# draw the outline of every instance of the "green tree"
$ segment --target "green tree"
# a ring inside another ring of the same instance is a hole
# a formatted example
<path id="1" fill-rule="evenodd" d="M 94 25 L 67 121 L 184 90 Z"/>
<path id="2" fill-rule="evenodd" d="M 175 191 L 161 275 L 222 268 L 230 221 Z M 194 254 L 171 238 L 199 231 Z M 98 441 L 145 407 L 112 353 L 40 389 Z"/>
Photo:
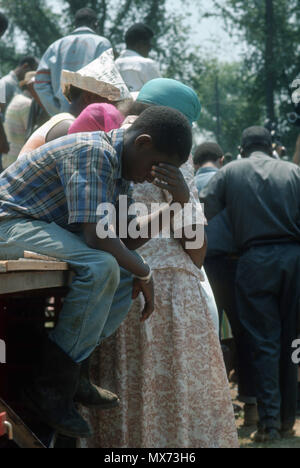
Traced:
<path id="1" fill-rule="evenodd" d="M 293 111 L 290 96 L 290 85 L 299 74 L 300 68 L 300 56 L 298 52 L 299 33 L 298 28 L 300 16 L 300 4 L 298 0 L 255 0 L 251 2 L 238 0 L 213 0 L 218 12 L 224 18 L 227 29 L 231 32 L 233 38 L 237 37 L 248 45 L 244 56 L 244 63 L 246 72 L 251 78 L 248 88 L 249 100 L 253 100 L 264 109 L 264 117 L 278 122 L 279 128 L 284 135 L 284 140 L 291 154 L 293 149 L 294 141 L 297 130 L 287 124 L 287 113 Z"/>
<path id="2" fill-rule="evenodd" d="M 116 5 L 115 0 L 87 0 L 84 5 L 95 9 L 99 14 L 99 32 L 110 40 L 117 51 L 122 50 L 124 32 L 133 22 L 142 21 L 150 25 L 155 32 L 154 55 L 159 62 L 164 76 L 179 79 L 197 91 L 203 104 L 203 110 L 199 123 L 200 129 L 212 132 L 226 151 L 232 151 L 235 155 L 243 128 L 255 122 L 259 123 L 262 114 L 263 102 L 262 96 L 254 99 L 251 95 L 256 83 L 256 76 L 251 69 L 243 68 L 241 64 L 222 64 L 215 60 L 204 58 L 200 47 L 190 45 L 190 18 L 181 12 L 170 14 L 166 7 L 166 0 L 122 0 Z M 82 0 L 56 0 L 56 14 L 53 8 L 53 2 L 42 0 L 0 0 L 0 8 L 10 17 L 10 29 L 5 41 L 0 41 L 0 48 L 2 73 L 6 72 L 14 66 L 20 53 L 20 39 L 23 53 L 33 53 L 40 57 L 51 42 L 71 31 L 74 26 L 72 23 L 75 11 L 82 7 Z M 190 3 L 186 0 L 185 7 Z"/>
<path id="3" fill-rule="evenodd" d="M 258 125 L 263 117 L 263 113 L 262 106 L 253 101 L 249 100 L 247 90 L 251 85 L 251 76 L 245 74 L 243 63 L 223 63 L 214 59 L 207 59 L 202 62 L 202 70 L 199 71 L 199 75 L 195 76 L 193 80 L 193 87 L 197 91 L 202 103 L 203 109 L 199 122 L 199 128 L 210 132 L 215 140 L 219 142 L 225 152 L 231 152 L 235 157 L 237 154 L 242 132 L 247 127 L 253 125 Z"/>
<path id="4" fill-rule="evenodd" d="M 103 35 L 109 39 L 118 52 L 123 46 L 124 34 L 127 28 L 135 22 L 139 21 L 147 23 L 155 32 L 154 49 L 154 56 L 161 62 L 163 73 L 169 77 L 176 71 L 178 77 L 186 73 L 187 68 L 192 68 L 191 61 L 196 55 L 187 50 L 188 34 L 188 27 L 183 25 L 184 15 L 169 14 L 166 10 L 166 0 L 122 0 L 117 5 L 115 0 L 88 0 L 83 4 L 92 8 L 99 13 L 99 34 Z M 53 13 L 53 2 L 45 2 L 45 0 L 0 0 L 0 8 L 10 18 L 10 28 L 4 44 L 3 40 L 0 45 L 2 73 L 16 63 L 19 54 L 15 51 L 20 49 L 17 45 L 21 43 L 24 53 L 32 53 L 40 57 L 52 42 L 71 31 L 74 27 L 73 20 L 75 12 L 83 6 L 81 0 L 57 0 L 56 7 L 61 8 L 59 13 Z"/>
<path id="5" fill-rule="evenodd" d="M 29 53 L 34 53 L 39 56 L 44 52 L 48 45 L 57 39 L 62 35 L 62 30 L 60 26 L 60 20 L 59 15 L 55 14 L 48 8 L 43 0 L 30 0 L 14 1 L 0 0 L 0 7 L 8 17 L 10 22 L 9 34 L 9 43 L 16 48 L 17 44 L 21 39 L 24 45 L 24 50 Z"/>

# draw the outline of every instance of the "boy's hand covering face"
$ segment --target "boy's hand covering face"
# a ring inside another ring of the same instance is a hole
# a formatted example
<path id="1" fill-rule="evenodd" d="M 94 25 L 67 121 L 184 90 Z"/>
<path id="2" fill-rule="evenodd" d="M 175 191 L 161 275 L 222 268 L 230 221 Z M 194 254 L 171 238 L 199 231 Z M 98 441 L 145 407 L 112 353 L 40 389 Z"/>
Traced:
<path id="1" fill-rule="evenodd" d="M 133 284 L 132 299 L 136 299 L 141 291 L 145 300 L 145 304 L 140 321 L 143 322 L 148 319 L 154 310 L 154 285 L 152 277 L 148 283 L 139 279 L 134 277 Z"/>
<path id="2" fill-rule="evenodd" d="M 175 166 L 165 163 L 161 163 L 157 166 L 153 166 L 152 169 L 151 174 L 154 178 L 153 184 L 163 189 L 167 190 L 171 194 L 173 198 L 173 202 L 177 202 L 181 204 L 188 203 L 190 196 L 190 192 L 185 180 L 179 168 Z"/>

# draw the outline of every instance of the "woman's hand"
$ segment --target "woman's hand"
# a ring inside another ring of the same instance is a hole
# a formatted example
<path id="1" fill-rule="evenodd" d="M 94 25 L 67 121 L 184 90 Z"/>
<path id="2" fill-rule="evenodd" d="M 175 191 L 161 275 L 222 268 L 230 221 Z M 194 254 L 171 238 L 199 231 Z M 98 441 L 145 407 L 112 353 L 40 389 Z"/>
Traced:
<path id="1" fill-rule="evenodd" d="M 167 190 L 171 194 L 173 198 L 173 202 L 180 203 L 182 206 L 189 201 L 190 197 L 190 192 L 187 184 L 179 168 L 169 164 L 164 163 L 160 163 L 159 166 L 153 166 L 151 174 L 154 178 L 153 184 L 161 188 Z"/>

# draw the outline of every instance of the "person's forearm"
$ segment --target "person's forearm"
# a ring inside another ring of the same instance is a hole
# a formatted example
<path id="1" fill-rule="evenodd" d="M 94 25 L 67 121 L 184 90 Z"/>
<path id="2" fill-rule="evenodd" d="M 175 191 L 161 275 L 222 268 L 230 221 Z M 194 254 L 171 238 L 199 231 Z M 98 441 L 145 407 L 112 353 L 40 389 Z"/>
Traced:
<path id="1" fill-rule="evenodd" d="M 149 266 L 143 262 L 141 258 L 133 254 L 119 238 L 109 238 L 101 239 L 97 237 L 96 230 L 96 225 L 84 229 L 84 235 L 85 241 L 89 247 L 107 252 L 114 256 L 120 266 L 132 273 L 134 275 L 140 277 L 146 277 L 149 273 Z"/>
<path id="2" fill-rule="evenodd" d="M 40 71 L 37 76 L 36 81 L 34 85 L 34 89 L 38 96 L 44 108 L 50 116 L 54 116 L 60 112 L 60 105 L 58 100 L 54 96 L 52 87 L 50 79 L 50 75 L 46 70 L 44 73 Z"/>
<path id="3" fill-rule="evenodd" d="M 137 218 L 136 222 L 137 224 L 137 229 L 141 233 L 141 237 L 134 239 L 130 238 L 130 231 L 127 235 L 127 238 L 123 239 L 122 240 L 128 249 L 132 250 L 136 250 L 144 245 L 152 238 L 157 236 L 162 230 L 162 229 L 169 228 L 172 220 L 174 216 L 174 211 L 172 208 L 173 203 L 171 202 L 169 203 L 165 203 L 162 208 L 149 215 Z"/>
<path id="4" fill-rule="evenodd" d="M 204 263 L 205 258 L 207 249 L 207 245 L 206 236 L 204 232 L 204 237 L 203 239 L 202 246 L 197 248 L 191 248 L 187 248 L 187 243 L 195 242 L 199 242 L 197 240 L 197 236 L 193 239 L 188 239 L 183 235 L 181 239 L 179 239 L 182 246 L 185 251 L 189 256 L 195 265 L 200 269 L 201 269 Z"/>

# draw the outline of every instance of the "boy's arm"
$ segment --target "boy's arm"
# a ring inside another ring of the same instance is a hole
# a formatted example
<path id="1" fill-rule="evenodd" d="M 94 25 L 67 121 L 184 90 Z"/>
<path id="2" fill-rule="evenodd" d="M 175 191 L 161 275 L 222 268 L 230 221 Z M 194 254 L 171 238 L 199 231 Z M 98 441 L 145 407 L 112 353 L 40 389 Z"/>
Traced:
<path id="1" fill-rule="evenodd" d="M 174 211 L 172 208 L 176 203 L 180 210 L 190 199 L 190 190 L 181 172 L 177 167 L 166 164 L 161 164 L 154 169 L 152 174 L 155 179 L 154 184 L 159 187 L 168 191 L 172 197 L 172 200 L 159 210 L 149 215 L 136 220 L 142 232 L 151 233 L 154 238 L 160 231 L 165 228 L 171 228 L 174 232 L 173 220 L 174 222 Z M 190 257 L 195 265 L 199 268 L 203 266 L 206 250 L 206 239 L 204 233 L 204 229 L 202 225 L 195 225 L 191 222 L 192 236 L 188 238 L 185 235 L 185 229 L 181 230 L 179 240 L 183 248 Z M 131 239 L 128 235 L 127 239 L 123 239 L 124 244 L 132 251 L 144 245 L 151 237 L 149 233 L 148 237 L 135 239 Z M 157 226 L 157 230 L 153 231 L 153 226 Z M 196 246 L 196 243 L 200 240 L 200 244 Z M 193 242 L 194 246 L 189 248 Z"/>
<path id="2" fill-rule="evenodd" d="M 134 278 L 132 298 L 135 299 L 141 291 L 145 300 L 144 310 L 142 312 L 142 316 L 141 321 L 145 321 L 150 316 L 154 310 L 154 287 L 152 277 L 149 281 L 145 281 L 137 278 L 137 277 L 147 277 L 151 271 L 151 270 L 148 264 L 144 263 L 142 259 L 131 252 L 118 237 L 101 239 L 97 236 L 96 229 L 97 224 L 90 223 L 82 225 L 83 234 L 86 244 L 91 248 L 107 252 L 114 256 L 120 266 L 133 274 L 136 278 Z"/>
<path id="3" fill-rule="evenodd" d="M 144 238 L 132 239 L 128 236 L 124 241 L 125 245 L 131 250 L 135 250 L 141 247 L 153 237 L 157 236 L 161 231 L 162 229 L 171 227 L 172 221 L 174 217 L 174 209 L 184 207 L 184 204 L 189 202 L 190 196 L 190 191 L 179 169 L 174 166 L 162 163 L 158 166 L 154 166 L 152 173 L 153 179 L 153 184 L 160 188 L 167 190 L 171 194 L 172 199 L 169 203 L 165 203 L 163 207 L 147 216 L 139 217 L 136 221 L 142 232 L 149 232 L 148 236 Z M 155 231 L 153 226 L 157 227 Z"/>
<path id="4" fill-rule="evenodd" d="M 202 268 L 207 250 L 207 243 L 204 229 L 205 219 L 201 208 L 197 206 L 198 201 L 195 197 L 196 189 L 192 182 L 188 183 L 188 179 L 191 175 L 191 179 L 193 182 L 193 177 L 190 173 L 190 168 L 185 166 L 184 172 L 176 167 L 165 164 L 163 167 L 157 168 L 156 175 L 161 180 L 159 181 L 168 185 L 164 187 L 173 198 L 177 196 L 173 191 L 172 184 L 168 183 L 168 180 L 163 178 L 166 176 L 172 174 L 180 194 L 182 193 L 182 185 L 186 186 L 188 190 L 188 194 L 189 198 L 188 203 L 180 213 L 179 219 L 172 217 L 171 220 L 171 228 L 176 237 L 184 250 L 189 256 L 195 265 L 200 269 Z M 167 198 L 169 198 L 168 192 L 164 192 Z M 186 172 L 187 180 L 183 174 Z"/>
<path id="5" fill-rule="evenodd" d="M 144 277 L 148 275 L 150 271 L 150 267 L 146 264 L 138 257 L 127 248 L 124 242 L 117 237 L 115 238 L 108 237 L 104 239 L 98 238 L 96 230 L 97 225 L 92 223 L 87 223 L 82 226 L 85 241 L 87 245 L 91 248 L 105 251 L 109 253 L 115 257 L 119 265 L 130 272 L 135 276 Z"/>

